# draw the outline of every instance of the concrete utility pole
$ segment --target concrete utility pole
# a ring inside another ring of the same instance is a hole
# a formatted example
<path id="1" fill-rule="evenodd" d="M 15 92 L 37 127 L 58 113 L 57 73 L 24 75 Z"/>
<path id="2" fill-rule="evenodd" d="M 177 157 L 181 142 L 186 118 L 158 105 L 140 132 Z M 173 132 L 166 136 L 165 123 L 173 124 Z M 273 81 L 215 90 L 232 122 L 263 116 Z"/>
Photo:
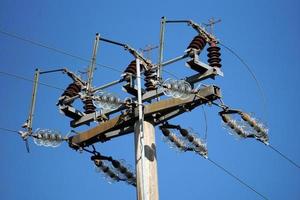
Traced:
<path id="1" fill-rule="evenodd" d="M 122 75 L 122 79 L 110 83 L 100 87 L 94 88 L 89 95 L 93 97 L 98 97 L 94 101 L 98 101 L 104 105 L 110 104 L 117 104 L 114 97 L 93 93 L 97 90 L 102 89 L 124 81 L 123 90 L 134 97 L 122 102 L 119 107 L 112 110 L 107 110 L 103 109 L 103 112 L 82 113 L 70 104 L 64 105 L 63 112 L 72 119 L 70 126 L 74 128 L 97 120 L 98 125 L 85 131 L 72 136 L 68 140 L 70 147 L 76 150 L 83 149 L 91 153 L 96 154 L 96 150 L 91 151 L 86 149 L 91 145 L 98 142 L 105 142 L 117 137 L 135 132 L 135 140 L 136 178 L 116 162 L 112 162 L 113 168 L 121 169 L 121 178 L 116 175 L 107 167 L 98 163 L 97 167 L 102 167 L 102 171 L 114 180 L 121 181 L 135 180 L 132 185 L 136 186 L 137 200 L 159 200 L 155 132 L 155 126 L 162 125 L 166 125 L 168 121 L 203 104 L 211 103 L 221 98 L 220 88 L 213 85 L 204 85 L 203 87 L 195 89 L 194 85 L 203 80 L 223 75 L 221 69 L 219 47 L 214 47 L 210 49 L 210 57 L 208 65 L 199 60 L 198 53 L 203 50 L 205 44 L 215 40 L 215 38 L 205 31 L 202 27 L 190 20 L 171 20 L 167 21 L 166 18 L 162 18 L 161 25 L 159 51 L 159 60 L 157 64 L 152 64 L 138 52 L 129 45 L 103 38 L 96 38 L 96 39 L 122 47 L 134 56 L 135 60 L 131 61 Z M 184 54 L 163 62 L 163 52 L 165 27 L 166 23 L 186 23 L 194 28 L 199 33 L 193 39 L 184 53 Z M 185 64 L 197 73 L 180 80 L 162 80 L 161 72 L 163 67 L 186 58 L 190 58 Z M 141 72 L 143 72 L 145 86 L 142 90 L 141 79 Z M 171 97 L 166 99 L 161 99 L 155 102 L 151 100 L 157 99 L 164 95 Z M 67 93 L 72 95 L 76 88 L 68 88 Z M 93 73 L 89 73 L 89 79 L 90 83 L 89 88 L 91 87 Z M 194 149 L 188 149 L 199 153 L 200 144 Z M 157 47 L 150 47 L 144 51 L 147 52 Z M 103 157 L 102 159 L 107 161 L 108 157 Z M 194 141 L 194 137 L 188 141 Z M 111 115 L 118 112 L 118 115 Z M 94 102 L 92 98 L 90 103 Z M 128 175 L 123 178 L 124 174 Z"/>
<path id="2" fill-rule="evenodd" d="M 136 166 L 137 188 L 137 200 L 158 200 L 159 198 L 158 186 L 157 165 L 156 153 L 155 136 L 155 129 L 153 123 L 148 121 L 143 121 L 141 125 L 140 121 L 136 123 L 135 130 L 135 136 Z M 141 126 L 143 126 L 143 132 L 139 131 Z"/>
<path id="3" fill-rule="evenodd" d="M 155 129 L 153 123 L 149 121 L 144 121 L 144 116 L 142 100 L 141 83 L 141 79 L 140 75 L 141 75 L 140 63 L 139 59 L 136 59 L 137 77 L 138 99 L 138 120 L 135 124 L 135 130 L 134 128 L 135 136 L 135 143 L 136 165 L 137 187 L 137 200 L 159 200 L 158 193 L 158 189 L 157 166 L 156 154 L 155 137 Z"/>

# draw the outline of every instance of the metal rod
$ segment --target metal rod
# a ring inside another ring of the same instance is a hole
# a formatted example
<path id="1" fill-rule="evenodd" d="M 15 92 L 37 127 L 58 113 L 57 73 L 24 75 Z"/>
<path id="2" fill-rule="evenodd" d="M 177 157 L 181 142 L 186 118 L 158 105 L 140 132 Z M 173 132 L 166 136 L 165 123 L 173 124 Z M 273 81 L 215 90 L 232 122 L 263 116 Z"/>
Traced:
<path id="1" fill-rule="evenodd" d="M 96 59 L 98 47 L 100 37 L 99 33 L 96 33 L 96 36 L 93 49 L 92 58 L 91 63 L 88 70 L 88 76 L 87 85 L 87 89 L 88 93 L 91 91 L 93 79 L 93 75 L 95 68 L 96 63 Z"/>
<path id="2" fill-rule="evenodd" d="M 160 35 L 159 52 L 159 56 L 158 65 L 157 74 L 158 80 L 161 80 L 162 78 L 162 68 L 161 70 L 163 59 L 164 42 L 165 27 L 166 21 L 166 17 L 162 17 L 161 19 L 160 30 Z"/>
<path id="3" fill-rule="evenodd" d="M 162 63 L 161 64 L 161 68 L 165 66 L 181 60 L 188 57 L 188 54 L 184 54 L 184 55 L 179 56 L 166 61 Z M 151 69 L 157 69 L 159 66 L 159 64 L 157 64 Z"/>
<path id="4" fill-rule="evenodd" d="M 29 133 L 31 134 L 32 132 L 32 128 L 34 113 L 35 109 L 36 97 L 38 84 L 40 72 L 38 68 L 37 70 L 36 68 L 34 76 L 34 81 L 32 95 L 31 103 L 30 108 L 28 119 L 27 124 L 28 122 L 28 124 L 27 128 Z"/>
<path id="5" fill-rule="evenodd" d="M 168 23 L 188 23 L 191 21 L 189 20 L 168 20 L 164 22 Z"/>
<path id="6" fill-rule="evenodd" d="M 60 68 L 62 69 L 50 70 L 44 71 L 40 71 L 39 74 L 43 74 L 56 72 L 65 71 L 65 68 Z"/>
<path id="7" fill-rule="evenodd" d="M 67 103 L 71 102 L 80 97 L 79 93 L 78 95 L 72 97 L 62 102 L 65 104 L 69 104 Z"/>
<path id="8" fill-rule="evenodd" d="M 103 38 L 100 38 L 100 40 L 106 42 L 117 45 L 125 47 L 126 46 L 128 45 L 121 43 L 107 39 Z"/>
<path id="9" fill-rule="evenodd" d="M 127 50 L 136 58 L 138 58 L 145 62 L 146 63 L 148 63 L 147 59 L 144 58 L 143 55 L 142 55 L 136 50 L 127 44 L 121 43 L 107 39 L 103 38 L 100 38 L 101 41 L 103 41 L 113 44 L 124 47 Z M 145 67 L 147 67 L 146 65 Z"/>
<path id="10" fill-rule="evenodd" d="M 209 33 L 202 27 L 198 24 L 194 22 L 191 20 L 167 20 L 166 23 L 187 23 L 187 24 L 192 26 L 198 33 L 206 36 L 207 38 L 206 37 L 207 42 L 213 41 L 217 42 L 217 40 L 213 35 Z"/>
<path id="11" fill-rule="evenodd" d="M 93 89 L 92 92 L 93 93 L 99 90 L 101 90 L 112 86 L 122 82 L 124 81 L 123 77 L 122 79 L 116 80 L 106 84 Z"/>
<path id="12" fill-rule="evenodd" d="M 189 54 L 185 54 L 180 56 L 179 56 L 169 60 L 162 63 L 161 66 L 165 66 L 173 63 L 183 59 L 189 56 L 187 55 Z"/>

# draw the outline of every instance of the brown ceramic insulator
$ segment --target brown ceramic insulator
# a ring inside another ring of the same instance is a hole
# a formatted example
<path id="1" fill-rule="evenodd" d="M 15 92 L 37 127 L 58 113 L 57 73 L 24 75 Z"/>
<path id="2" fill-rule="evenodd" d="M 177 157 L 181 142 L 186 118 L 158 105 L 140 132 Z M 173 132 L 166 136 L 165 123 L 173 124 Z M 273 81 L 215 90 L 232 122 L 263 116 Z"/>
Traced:
<path id="1" fill-rule="evenodd" d="M 131 61 L 129 65 L 127 67 L 124 72 L 126 75 L 125 74 L 125 79 L 128 79 L 130 75 L 136 76 L 137 71 L 136 68 L 136 60 L 132 60 L 134 61 Z M 144 65 L 142 64 L 140 64 L 141 72 L 144 68 Z"/>
<path id="2" fill-rule="evenodd" d="M 135 76 L 136 72 L 136 60 L 131 61 L 130 63 L 125 70 L 124 73 L 134 74 Z"/>
<path id="3" fill-rule="evenodd" d="M 81 90 L 81 86 L 75 83 L 71 83 L 66 89 L 61 96 L 66 96 L 71 98 L 72 97 L 76 96 Z"/>
<path id="4" fill-rule="evenodd" d="M 221 62 L 221 57 L 220 59 L 221 54 L 220 51 L 220 47 L 215 46 L 211 46 L 207 49 L 208 53 L 208 64 L 213 67 L 216 67 L 220 68 L 222 66 L 220 62 Z"/>
<path id="5" fill-rule="evenodd" d="M 206 42 L 205 38 L 200 35 L 198 35 L 194 37 L 193 40 L 192 40 L 187 48 L 188 49 L 194 49 L 199 50 L 201 51 L 205 46 L 207 42 Z"/>
<path id="6" fill-rule="evenodd" d="M 91 98 L 87 98 L 83 103 L 84 103 L 84 107 L 83 107 L 85 111 L 83 111 L 87 114 L 95 112 L 96 107 L 95 107 Z"/>
<path id="7" fill-rule="evenodd" d="M 157 89 L 155 87 L 155 86 L 151 80 L 157 80 L 157 74 L 155 69 L 150 69 L 144 72 L 145 80 L 145 84 L 144 84 L 147 92 L 148 91 L 149 91 Z"/>

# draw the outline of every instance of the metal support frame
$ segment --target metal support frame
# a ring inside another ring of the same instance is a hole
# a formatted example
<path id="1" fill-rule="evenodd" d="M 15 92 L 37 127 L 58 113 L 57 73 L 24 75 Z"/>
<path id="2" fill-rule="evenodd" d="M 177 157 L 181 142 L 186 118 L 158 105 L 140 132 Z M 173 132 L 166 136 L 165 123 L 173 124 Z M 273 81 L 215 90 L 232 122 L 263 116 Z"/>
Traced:
<path id="1" fill-rule="evenodd" d="M 27 129 L 30 135 L 32 132 L 32 128 L 34 113 L 35 109 L 36 99 L 38 83 L 39 79 L 40 71 L 41 70 L 37 69 L 35 71 L 34 77 L 34 81 L 32 95 L 31 103 L 30 108 L 29 115 L 27 121 L 27 126 L 24 128 L 28 128 Z"/>
<path id="2" fill-rule="evenodd" d="M 163 61 L 163 57 L 164 43 L 165 26 L 166 21 L 166 17 L 162 17 L 161 19 L 160 26 L 160 32 L 159 53 L 158 67 L 157 74 L 158 80 L 161 80 L 162 78 L 162 69 L 161 69 Z"/>
<path id="3" fill-rule="evenodd" d="M 107 120 L 107 117 L 110 115 L 125 109 L 127 108 L 125 106 L 121 106 L 121 107 L 115 110 L 109 111 L 102 113 L 98 112 L 89 114 L 83 114 L 79 111 L 73 108 L 72 109 L 68 108 L 64 108 L 68 113 L 70 115 L 67 115 L 73 119 L 70 123 L 71 127 L 75 128 L 82 125 L 87 124 L 93 121 L 100 121 L 97 119 L 101 119 L 104 115 L 104 119 Z M 208 78 L 213 78 L 218 75 L 223 76 L 223 73 L 217 67 L 217 69 L 199 61 L 199 65 L 208 69 L 205 73 L 198 73 L 194 75 L 184 78 L 184 79 L 192 85 L 198 82 Z M 159 89 L 151 91 L 144 93 L 143 91 L 142 100 L 143 102 L 150 101 L 163 95 L 164 94 L 162 88 L 157 88 Z M 94 90 L 98 90 L 100 88 L 105 88 L 111 83 L 105 85 L 94 89 Z M 112 84 L 113 85 L 118 83 L 118 81 L 113 81 Z M 133 97 L 132 101 L 136 101 L 138 99 L 134 98 Z M 137 91 L 136 87 L 132 89 L 134 89 Z M 71 116 L 75 116 L 76 117 L 71 117 Z M 118 80 L 121 81 L 122 79 Z"/>
<path id="4" fill-rule="evenodd" d="M 91 93 L 92 87 L 93 78 L 93 74 L 95 69 L 96 63 L 96 59 L 98 48 L 100 38 L 100 34 L 98 33 L 96 33 L 96 36 L 93 48 L 92 59 L 91 58 L 91 63 L 88 69 L 88 73 L 87 86 L 87 91 L 90 96 L 89 92 L 90 93 Z"/>
<path id="5" fill-rule="evenodd" d="M 39 79 L 40 75 L 50 73 L 56 72 L 60 72 L 65 71 L 65 68 L 62 68 L 53 70 L 41 71 L 41 70 L 37 68 L 35 69 L 33 85 L 32 94 L 31 100 L 29 113 L 28 118 L 24 126 L 22 127 L 26 128 L 29 134 L 32 134 L 32 130 L 33 122 L 34 115 L 36 102 L 37 92 L 39 81 Z"/>
<path id="6" fill-rule="evenodd" d="M 193 95 L 185 100 L 171 98 L 152 103 L 144 106 L 144 116 L 145 120 L 149 119 L 153 120 L 154 125 L 158 125 L 179 115 L 187 111 L 190 111 L 199 106 L 203 104 L 211 102 L 221 98 L 221 92 L 219 88 L 215 86 L 211 85 L 212 86 L 207 86 L 199 90 L 198 95 Z M 76 149 L 79 147 L 85 147 L 97 142 L 104 142 L 116 137 L 117 137 L 134 132 L 133 127 L 138 117 L 138 110 L 135 109 L 135 111 L 130 113 L 121 114 L 109 120 L 102 123 L 97 126 L 86 131 L 80 133 L 69 138 L 69 144 L 72 148 Z"/>

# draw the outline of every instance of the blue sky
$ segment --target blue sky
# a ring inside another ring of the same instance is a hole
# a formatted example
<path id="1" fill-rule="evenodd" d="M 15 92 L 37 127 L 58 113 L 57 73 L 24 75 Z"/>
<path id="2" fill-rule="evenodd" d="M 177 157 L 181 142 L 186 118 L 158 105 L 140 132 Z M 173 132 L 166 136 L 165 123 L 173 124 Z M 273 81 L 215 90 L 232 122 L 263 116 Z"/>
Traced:
<path id="1" fill-rule="evenodd" d="M 161 16 L 165 16 L 169 19 L 191 19 L 199 23 L 206 22 L 212 17 L 223 20 L 215 28 L 215 34 L 223 43 L 231 47 L 251 65 L 264 90 L 267 103 L 267 112 L 265 112 L 260 94 L 254 81 L 242 64 L 226 50 L 222 49 L 222 67 L 225 77 L 204 82 L 221 86 L 224 102 L 229 105 L 253 113 L 267 123 L 270 130 L 270 143 L 294 161 L 300 163 L 300 144 L 298 115 L 300 108 L 298 103 L 299 69 L 300 2 L 295 0 L 275 1 L 260 0 L 246 1 L 129 1 L 14 1 L 0 0 L 0 29 L 70 52 L 81 57 L 90 58 L 95 33 L 99 32 L 103 37 L 112 39 L 129 44 L 137 49 L 142 48 L 149 44 L 157 45 L 159 41 L 159 25 Z M 23 142 L 17 134 L 1 131 L 0 148 L 0 199 L 7 199 L 105 199 L 135 199 L 135 188 L 122 183 L 108 184 L 94 169 L 88 154 L 75 152 L 65 144 L 57 149 L 38 147 L 30 140 L 31 154 L 26 153 Z M 208 121 L 208 149 L 210 158 L 217 162 L 270 199 L 300 199 L 300 171 L 265 145 L 253 140 L 238 140 L 226 132 L 222 127 L 217 107 L 205 107 Z M 169 148 L 162 140 L 162 135 L 157 128 L 156 134 L 160 199 L 260 199 L 262 198 L 241 184 L 208 161 L 192 153 L 179 153 Z M 34 68 L 49 69 L 65 66 L 74 71 L 83 70 L 88 64 L 82 61 L 0 34 L 0 70 L 33 79 Z M 2 109 L 0 116 L 0 127 L 18 130 L 28 114 L 32 86 L 30 82 L 10 77 L 0 73 L 0 89 Z M 55 104 L 62 91 L 39 86 L 34 128 L 49 128 L 58 130 L 65 134 L 70 131 L 68 119 L 59 114 Z M 167 25 L 165 57 L 167 59 L 181 54 L 196 33 L 187 25 Z M 134 164 L 134 151 L 133 134 L 96 146 L 99 151 Z M 102 64 L 112 66 L 122 71 L 132 58 L 128 53 L 117 47 L 101 43 L 97 61 Z M 203 137 L 205 126 L 202 110 L 199 108 L 172 121 L 186 127 L 191 127 Z M 94 83 L 98 86 L 120 78 L 120 73 L 99 67 L 95 73 Z M 40 81 L 63 88 L 71 81 L 60 73 L 42 75 Z M 194 73 L 184 66 L 184 62 L 179 62 L 165 68 L 181 78 Z M 125 97 L 118 85 L 110 90 Z M 157 61 L 157 51 L 152 51 L 153 62 Z M 77 130 L 88 130 L 87 126 Z M 169 74 L 163 74 L 166 79 Z"/>

